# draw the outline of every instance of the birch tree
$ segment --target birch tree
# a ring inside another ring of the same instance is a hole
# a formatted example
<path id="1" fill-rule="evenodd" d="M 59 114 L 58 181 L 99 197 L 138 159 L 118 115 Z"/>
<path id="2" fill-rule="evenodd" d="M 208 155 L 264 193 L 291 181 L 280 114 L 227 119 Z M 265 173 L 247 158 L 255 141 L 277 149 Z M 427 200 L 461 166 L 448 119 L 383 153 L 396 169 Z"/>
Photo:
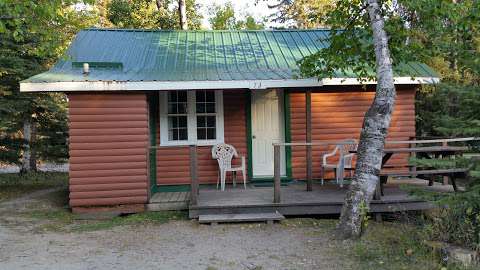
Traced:
<path id="1" fill-rule="evenodd" d="M 375 79 L 377 83 L 375 96 L 373 102 L 365 115 L 361 132 L 355 174 L 346 196 L 337 228 L 338 236 L 342 238 L 355 238 L 360 236 L 368 208 L 378 183 L 385 141 L 390 123 L 396 96 L 393 74 L 393 59 L 399 62 L 416 60 L 417 53 L 412 45 L 404 42 L 409 33 L 401 18 L 395 11 L 396 6 L 392 6 L 390 1 L 365 0 L 361 1 L 357 0 L 352 1 L 338 0 L 335 8 L 327 17 L 325 23 L 332 27 L 331 34 L 328 40 L 331 46 L 311 56 L 307 57 L 300 62 L 300 66 L 303 76 L 333 77 L 336 72 L 352 72 L 362 81 Z M 388 36 L 387 29 L 391 31 Z"/>
<path id="2" fill-rule="evenodd" d="M 369 15 L 372 28 L 376 62 L 376 78 L 377 82 L 375 98 L 372 104 L 366 113 L 363 124 L 358 149 L 358 154 L 354 179 L 349 189 L 342 209 L 340 221 L 337 227 L 339 232 L 343 238 L 348 238 L 360 236 L 364 217 L 362 206 L 368 206 L 372 198 L 379 180 L 379 174 L 381 167 L 383 152 L 388 129 L 390 125 L 396 94 L 393 76 L 392 62 L 388 45 L 388 39 L 385 30 L 383 15 L 377 0 L 367 0 L 365 4 Z"/>
<path id="3" fill-rule="evenodd" d="M 180 25 L 180 29 L 185 30 L 189 29 L 188 28 L 187 22 L 187 18 L 186 5 L 185 0 L 179 0 L 178 3 L 179 21 Z"/>

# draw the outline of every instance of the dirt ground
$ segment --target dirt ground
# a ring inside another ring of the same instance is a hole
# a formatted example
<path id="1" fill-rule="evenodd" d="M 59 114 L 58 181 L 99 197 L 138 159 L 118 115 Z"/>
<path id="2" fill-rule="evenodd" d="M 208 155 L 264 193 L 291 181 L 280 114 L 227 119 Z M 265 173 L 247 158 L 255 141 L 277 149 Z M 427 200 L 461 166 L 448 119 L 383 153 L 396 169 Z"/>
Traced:
<path id="1" fill-rule="evenodd" d="M 91 231 L 47 230 L 48 218 L 36 218 L 31 216 L 31 211 L 55 211 L 61 208 L 62 202 L 51 200 L 50 195 L 59 191 L 55 189 L 33 193 L 14 200 L 7 201 L 0 204 L 0 269 L 47 269 L 51 270 L 62 269 L 126 269 L 130 270 L 151 269 L 197 269 L 201 270 L 240 269 L 258 270 L 279 269 L 350 269 L 351 267 L 339 248 L 339 244 L 330 238 L 334 222 L 330 220 L 300 219 L 290 219 L 278 224 L 271 225 L 254 223 L 248 224 L 231 224 L 214 226 L 202 225 L 190 220 L 175 220 L 160 224 L 138 223 Z"/>

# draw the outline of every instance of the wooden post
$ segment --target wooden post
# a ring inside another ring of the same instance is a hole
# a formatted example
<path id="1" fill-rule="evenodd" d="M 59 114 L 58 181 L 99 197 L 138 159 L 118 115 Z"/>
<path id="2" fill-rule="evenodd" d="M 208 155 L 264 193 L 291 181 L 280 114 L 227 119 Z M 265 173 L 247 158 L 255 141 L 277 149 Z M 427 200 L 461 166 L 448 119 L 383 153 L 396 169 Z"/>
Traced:
<path id="1" fill-rule="evenodd" d="M 274 144 L 274 198 L 273 202 L 276 203 L 280 203 L 281 201 L 281 189 L 280 191 L 281 185 L 281 179 L 280 174 L 281 174 L 280 170 L 281 164 L 280 165 L 281 161 L 280 152 L 281 154 L 280 147 L 282 146 Z"/>
<path id="2" fill-rule="evenodd" d="M 311 102 L 311 90 L 307 90 L 306 93 L 306 141 L 307 143 L 311 143 L 312 139 L 312 125 Z M 306 170 L 307 184 L 307 191 L 312 191 L 313 189 L 312 170 L 312 146 L 307 144 L 306 149 L 306 158 L 307 166 Z"/>
<path id="3" fill-rule="evenodd" d="M 190 158 L 190 170 L 191 182 L 190 203 L 192 205 L 197 205 L 198 201 L 198 196 L 199 190 L 197 174 L 197 146 L 195 145 L 191 145 L 189 146 Z"/>
<path id="4" fill-rule="evenodd" d="M 449 177 L 447 176 L 443 176 L 443 185 L 448 185 L 449 183 Z M 448 142 L 447 141 L 443 141 L 442 144 L 442 146 L 446 147 L 448 146 Z M 442 159 L 444 158 L 442 155 Z"/>
<path id="5" fill-rule="evenodd" d="M 417 169 L 416 165 L 409 167 L 409 171 L 413 173 L 411 175 L 410 178 L 416 178 L 417 175 L 416 174 Z M 414 158 L 416 157 L 416 153 L 411 153 L 410 151 L 409 156 L 410 158 Z M 416 146 L 416 144 L 409 143 L 408 147 L 411 148 Z M 410 137 L 410 139 L 415 140 L 416 138 L 414 137 Z"/>

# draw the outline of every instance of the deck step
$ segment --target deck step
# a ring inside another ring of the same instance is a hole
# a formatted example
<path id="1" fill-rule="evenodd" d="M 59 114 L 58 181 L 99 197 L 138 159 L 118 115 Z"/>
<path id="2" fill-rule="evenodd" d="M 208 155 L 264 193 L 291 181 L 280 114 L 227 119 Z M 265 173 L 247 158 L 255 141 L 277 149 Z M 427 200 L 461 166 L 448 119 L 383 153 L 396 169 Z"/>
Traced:
<path id="1" fill-rule="evenodd" d="M 276 212 L 260 213 L 254 213 L 232 214 L 213 214 L 199 215 L 198 219 L 199 223 L 209 223 L 213 225 L 215 224 L 222 223 L 246 222 L 263 222 L 272 223 L 275 221 L 279 221 L 285 219 L 285 217 L 277 211 Z"/>

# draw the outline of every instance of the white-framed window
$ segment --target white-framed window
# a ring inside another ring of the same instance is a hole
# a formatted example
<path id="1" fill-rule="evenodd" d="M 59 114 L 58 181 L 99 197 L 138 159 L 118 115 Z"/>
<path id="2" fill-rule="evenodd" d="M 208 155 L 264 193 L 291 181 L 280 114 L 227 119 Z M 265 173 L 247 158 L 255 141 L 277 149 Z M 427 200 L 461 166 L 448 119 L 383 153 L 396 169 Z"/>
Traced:
<path id="1" fill-rule="evenodd" d="M 160 113 L 160 145 L 168 146 L 175 145 L 187 145 L 191 144 L 206 145 L 213 145 L 224 141 L 223 95 L 222 91 L 204 90 L 174 90 L 172 91 L 160 91 L 159 95 Z"/>

